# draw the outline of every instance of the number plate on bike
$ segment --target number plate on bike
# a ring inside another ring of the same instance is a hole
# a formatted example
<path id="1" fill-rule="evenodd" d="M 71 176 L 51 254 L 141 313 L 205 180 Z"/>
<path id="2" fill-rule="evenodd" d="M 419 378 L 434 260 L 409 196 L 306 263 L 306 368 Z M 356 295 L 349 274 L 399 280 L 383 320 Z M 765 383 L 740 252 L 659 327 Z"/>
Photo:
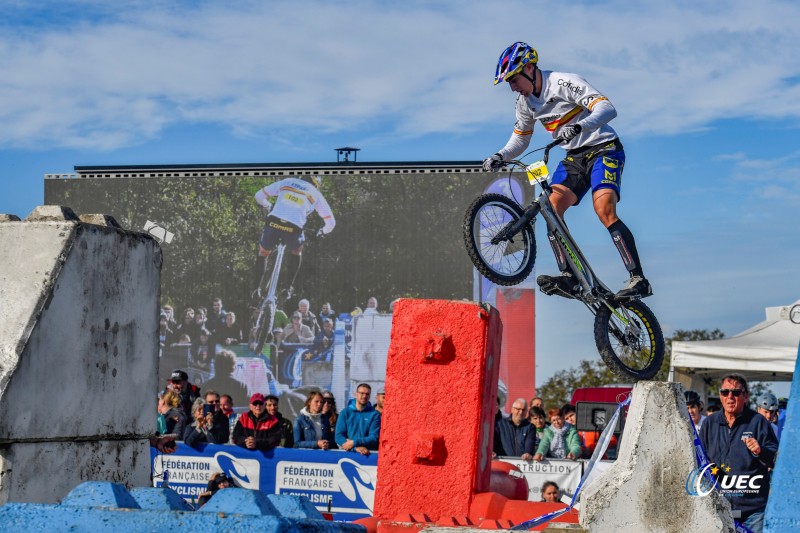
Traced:
<path id="1" fill-rule="evenodd" d="M 540 160 L 528 166 L 526 170 L 529 182 L 533 185 L 538 181 L 546 180 L 549 175 L 548 169 L 544 161 Z"/>

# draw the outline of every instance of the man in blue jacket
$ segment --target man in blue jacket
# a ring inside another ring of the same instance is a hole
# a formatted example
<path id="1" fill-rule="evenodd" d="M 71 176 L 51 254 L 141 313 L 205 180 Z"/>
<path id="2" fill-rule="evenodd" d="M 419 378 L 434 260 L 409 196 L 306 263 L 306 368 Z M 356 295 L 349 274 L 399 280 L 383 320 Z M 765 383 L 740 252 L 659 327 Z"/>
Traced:
<path id="1" fill-rule="evenodd" d="M 527 401 L 519 397 L 512 405 L 510 417 L 496 420 L 495 427 L 493 453 L 498 456 L 520 457 L 524 460 L 532 460 L 538 445 L 536 427 L 531 424 L 527 416 Z"/>
<path id="2" fill-rule="evenodd" d="M 370 450 L 378 450 L 381 419 L 381 413 L 375 410 L 370 402 L 371 388 L 367 383 L 358 384 L 355 397 L 340 414 L 336 424 L 335 441 L 340 448 L 347 451 L 355 451 L 364 455 L 369 455 Z"/>
<path id="3" fill-rule="evenodd" d="M 770 482 L 770 470 L 774 465 L 779 444 L 768 420 L 748 407 L 749 391 L 746 377 L 735 373 L 723 376 L 719 393 L 722 409 L 707 418 L 700 429 L 700 437 L 709 461 L 715 464 L 711 470 L 718 480 L 718 489 L 729 500 L 735 518 L 754 533 L 760 533 L 762 529 Z"/>

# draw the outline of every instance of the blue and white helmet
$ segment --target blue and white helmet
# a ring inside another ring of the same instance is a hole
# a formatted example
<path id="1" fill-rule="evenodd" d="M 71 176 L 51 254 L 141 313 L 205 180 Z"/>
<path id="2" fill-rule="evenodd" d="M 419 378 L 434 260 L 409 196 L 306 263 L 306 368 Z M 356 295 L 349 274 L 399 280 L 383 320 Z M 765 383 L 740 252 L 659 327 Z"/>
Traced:
<path id="1" fill-rule="evenodd" d="M 538 55 L 535 49 L 523 42 L 516 42 L 504 50 L 498 61 L 494 83 L 495 85 L 510 78 L 522 71 L 526 64 L 537 64 L 538 60 Z"/>

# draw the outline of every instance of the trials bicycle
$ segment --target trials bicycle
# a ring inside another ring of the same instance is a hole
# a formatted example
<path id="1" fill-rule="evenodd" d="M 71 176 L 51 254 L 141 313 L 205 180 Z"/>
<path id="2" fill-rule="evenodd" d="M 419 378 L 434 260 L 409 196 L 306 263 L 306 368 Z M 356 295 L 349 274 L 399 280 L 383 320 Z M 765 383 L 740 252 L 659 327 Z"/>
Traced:
<path id="1" fill-rule="evenodd" d="M 528 166 L 518 159 L 504 162 L 511 170 L 525 170 L 532 185 L 540 184 L 541 192 L 525 209 L 513 199 L 501 194 L 492 193 L 484 194 L 475 199 L 467 209 L 463 225 L 465 245 L 472 262 L 482 275 L 496 284 L 506 286 L 518 284 L 527 278 L 534 266 L 536 249 L 533 221 L 540 213 L 546 222 L 548 237 L 557 261 L 567 266 L 577 281 L 575 290 L 568 293 L 556 287 L 540 284 L 544 292 L 576 299 L 584 303 L 594 315 L 594 335 L 597 348 L 603 360 L 614 373 L 621 377 L 635 381 L 651 379 L 660 369 L 664 356 L 664 338 L 657 319 L 653 313 L 639 298 L 618 299 L 597 276 L 570 234 L 562 218 L 555 210 L 550 200 L 552 189 L 548 181 L 547 162 L 550 149 L 561 143 L 557 140 L 545 146 L 543 160 Z"/>

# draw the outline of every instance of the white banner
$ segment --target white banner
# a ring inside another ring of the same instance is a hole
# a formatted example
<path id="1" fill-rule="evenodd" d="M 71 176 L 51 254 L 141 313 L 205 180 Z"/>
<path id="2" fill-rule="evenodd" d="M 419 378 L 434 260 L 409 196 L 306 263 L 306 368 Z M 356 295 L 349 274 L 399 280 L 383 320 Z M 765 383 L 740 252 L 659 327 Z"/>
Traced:
<path id="1" fill-rule="evenodd" d="M 562 498 L 569 502 L 581 478 L 583 461 L 548 459 L 539 462 L 531 461 L 524 461 L 519 458 L 498 457 L 497 459 L 517 466 L 527 480 L 529 489 L 529 501 L 541 501 L 541 487 L 547 481 L 554 481 L 560 489 Z"/>

